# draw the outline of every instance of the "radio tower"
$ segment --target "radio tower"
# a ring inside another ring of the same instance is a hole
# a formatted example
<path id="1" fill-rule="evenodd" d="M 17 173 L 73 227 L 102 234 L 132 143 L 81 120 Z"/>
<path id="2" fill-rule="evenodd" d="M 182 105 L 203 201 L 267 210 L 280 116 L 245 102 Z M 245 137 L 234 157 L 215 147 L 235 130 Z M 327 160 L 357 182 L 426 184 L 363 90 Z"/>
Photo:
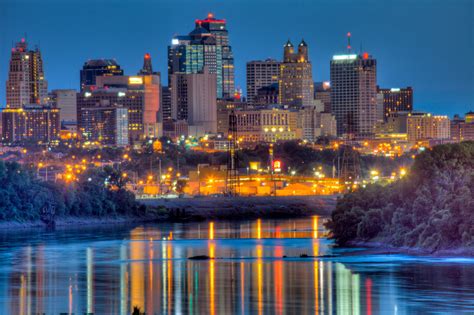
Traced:
<path id="1" fill-rule="evenodd" d="M 238 143 L 237 124 L 235 112 L 232 110 L 229 116 L 228 142 L 227 159 L 227 165 L 226 188 L 226 194 L 229 196 L 235 196 L 239 195 L 240 191 L 240 186 L 238 170 L 238 158 L 236 152 L 238 148 Z"/>
<path id="2" fill-rule="evenodd" d="M 347 117 L 346 126 L 345 143 L 341 147 L 338 159 L 339 178 L 344 181 L 345 184 L 349 184 L 351 185 L 359 179 L 360 173 L 360 166 L 359 153 L 352 148 L 356 144 L 355 140 L 353 118 L 351 114 L 348 114 Z"/>

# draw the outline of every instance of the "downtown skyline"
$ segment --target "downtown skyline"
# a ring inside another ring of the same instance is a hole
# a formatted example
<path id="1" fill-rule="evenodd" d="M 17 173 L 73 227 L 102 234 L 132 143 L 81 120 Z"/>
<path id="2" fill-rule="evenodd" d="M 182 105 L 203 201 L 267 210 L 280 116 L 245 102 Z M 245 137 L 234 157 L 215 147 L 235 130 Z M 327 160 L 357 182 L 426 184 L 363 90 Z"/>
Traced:
<path id="1" fill-rule="evenodd" d="M 245 1 L 239 4 L 240 13 L 232 9 L 232 3 L 215 5 L 198 5 L 185 1 L 180 14 L 169 14 L 175 18 L 168 20 L 165 14 L 157 14 L 155 18 L 150 17 L 146 7 L 174 12 L 178 9 L 169 2 L 128 4 L 132 13 L 141 13 L 141 17 L 132 14 L 122 21 L 111 22 L 106 31 L 100 29 L 100 11 L 112 3 L 116 4 L 108 10 L 111 16 L 123 17 L 127 4 L 119 4 L 114 1 L 100 2 L 93 10 L 80 7 L 74 0 L 67 5 L 59 5 L 54 1 L 49 2 L 37 10 L 45 10 L 45 16 L 54 16 L 54 21 L 38 25 L 25 23 L 37 5 L 35 1 L 24 1 L 15 5 L 11 2 L 4 2 L 5 10 L 0 10 L 2 37 L 4 41 L 0 53 L 0 81 L 5 83 L 11 43 L 19 40 L 25 31 L 31 48 L 39 43 L 43 56 L 46 78 L 49 83 L 49 89 L 68 88 L 79 89 L 79 71 L 86 60 L 97 58 L 115 58 L 127 74 L 135 74 L 141 67 L 143 54 L 147 52 L 152 56 L 154 69 L 161 72 L 163 86 L 167 81 L 167 61 L 166 50 L 173 36 L 188 32 L 193 28 L 195 19 L 202 18 L 212 11 L 215 16 L 226 20 L 235 57 L 236 85 L 245 91 L 245 65 L 248 61 L 269 58 L 282 59 L 282 46 L 289 37 L 296 41 L 303 37 L 311 48 L 309 57 L 313 65 L 313 81 L 329 81 L 329 65 L 332 55 L 346 52 L 346 32 L 351 31 L 353 51 L 359 52 L 359 47 L 373 55 L 378 61 L 378 85 L 385 88 L 412 86 L 414 90 L 414 109 L 428 111 L 439 114 L 463 114 L 471 109 L 474 99 L 472 59 L 466 58 L 473 53 L 472 34 L 472 23 L 469 19 L 472 6 L 468 1 L 458 1 L 443 8 L 436 0 L 432 5 L 418 3 L 409 7 L 406 1 L 399 1 L 398 7 L 411 12 L 399 13 L 390 13 L 393 18 L 405 14 L 404 24 L 398 29 L 390 26 L 374 13 L 398 6 L 388 2 L 381 5 L 371 1 L 360 2 L 371 6 L 366 18 L 352 18 L 350 12 L 357 12 L 357 6 L 349 4 L 345 7 L 329 5 L 323 2 L 313 4 L 301 1 L 292 6 L 284 4 L 268 18 L 264 16 L 265 5 L 270 2 L 262 1 L 253 5 Z M 79 19 L 89 17 L 89 23 L 82 25 L 73 22 L 69 25 L 66 21 Z M 436 21 L 444 12 L 449 25 L 440 25 Z M 5 106 L 5 90 L 0 88 L 0 106 Z M 412 17 L 422 11 L 426 15 L 417 21 Z M 454 29 L 461 35 L 449 39 L 449 33 Z M 29 6 L 29 10 L 19 17 L 16 13 Z M 370 23 L 375 20 L 381 23 L 374 27 Z M 333 16 L 342 17 L 337 21 L 330 21 Z M 61 31 L 54 32 L 63 23 Z M 313 12 L 318 19 L 309 17 Z M 93 32 L 85 32 L 94 28 L 99 28 Z M 414 36 L 415 31 L 424 35 Z M 275 32 L 270 36 L 266 36 L 269 32 Z"/>

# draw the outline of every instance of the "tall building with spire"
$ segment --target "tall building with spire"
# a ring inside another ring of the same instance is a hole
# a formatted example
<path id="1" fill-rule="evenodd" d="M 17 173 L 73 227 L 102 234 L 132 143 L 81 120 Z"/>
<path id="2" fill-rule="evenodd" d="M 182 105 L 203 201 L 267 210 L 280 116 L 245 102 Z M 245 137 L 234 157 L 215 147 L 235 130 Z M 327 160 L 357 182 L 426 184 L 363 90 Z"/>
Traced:
<path id="1" fill-rule="evenodd" d="M 233 53 L 229 41 L 228 31 L 226 28 L 226 21 L 222 19 L 217 19 L 210 13 L 206 19 L 199 19 L 195 21 L 195 29 L 185 36 L 175 36 L 172 40 L 172 44 L 168 48 L 168 76 L 170 79 L 172 74 L 179 73 L 189 74 L 202 72 L 204 66 L 207 66 L 209 73 L 217 75 L 217 98 L 232 98 L 235 90 L 234 63 Z M 173 88 L 170 83 L 170 88 Z"/>
<path id="2" fill-rule="evenodd" d="M 33 50 L 28 49 L 28 44 L 24 38 L 12 48 L 8 78 L 6 85 L 6 99 L 8 108 L 20 108 L 25 105 L 36 104 L 46 104 L 48 95 L 47 92 L 48 86 L 44 75 L 43 64 L 40 50 L 36 48 Z"/>
<path id="3" fill-rule="evenodd" d="M 293 45 L 289 40 L 284 46 L 284 52 L 283 61 L 280 67 L 279 90 L 279 99 L 281 104 L 297 108 L 304 106 L 309 106 L 314 104 L 314 83 L 312 77 L 312 66 L 309 60 L 308 53 L 308 46 L 303 39 L 298 46 L 298 50 L 296 53 Z"/>
<path id="4" fill-rule="evenodd" d="M 144 60 L 142 69 L 139 71 L 138 75 L 152 75 L 153 73 L 152 63 L 151 56 L 148 52 L 144 56 Z"/>

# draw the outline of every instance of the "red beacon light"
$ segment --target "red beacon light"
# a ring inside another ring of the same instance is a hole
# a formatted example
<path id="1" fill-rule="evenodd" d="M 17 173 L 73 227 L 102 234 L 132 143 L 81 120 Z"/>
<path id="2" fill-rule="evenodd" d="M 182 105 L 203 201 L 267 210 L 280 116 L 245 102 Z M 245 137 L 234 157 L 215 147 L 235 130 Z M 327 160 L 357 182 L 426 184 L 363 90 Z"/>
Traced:
<path id="1" fill-rule="evenodd" d="M 363 59 L 365 60 L 369 59 L 369 54 L 366 52 L 364 52 L 363 55 Z"/>

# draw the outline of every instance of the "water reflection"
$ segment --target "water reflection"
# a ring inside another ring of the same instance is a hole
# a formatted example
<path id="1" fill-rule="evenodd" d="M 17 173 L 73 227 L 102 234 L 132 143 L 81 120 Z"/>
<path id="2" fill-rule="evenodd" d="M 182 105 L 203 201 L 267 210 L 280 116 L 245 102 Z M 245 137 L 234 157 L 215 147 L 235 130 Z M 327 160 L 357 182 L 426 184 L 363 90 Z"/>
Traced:
<path id="1" fill-rule="evenodd" d="M 0 314 L 63 313 L 130 314 L 135 306 L 149 314 L 192 313 L 217 314 L 232 313 L 283 314 L 292 313 L 311 314 L 367 314 L 394 313 L 403 314 L 432 311 L 433 305 L 440 311 L 474 312 L 474 262 L 454 263 L 438 261 L 369 255 L 333 248 L 331 242 L 324 238 L 323 218 L 316 217 L 298 220 L 258 220 L 242 222 L 208 222 L 189 224 L 161 225 L 88 232 L 44 234 L 32 234 L 27 237 L 14 234 L 2 236 L 2 243 L 9 246 L 0 248 Z M 193 261 L 186 258 L 197 255 L 207 255 L 214 259 L 203 261 Z M 334 258 L 299 258 L 303 254 L 311 256 L 330 255 L 342 255 Z"/>

